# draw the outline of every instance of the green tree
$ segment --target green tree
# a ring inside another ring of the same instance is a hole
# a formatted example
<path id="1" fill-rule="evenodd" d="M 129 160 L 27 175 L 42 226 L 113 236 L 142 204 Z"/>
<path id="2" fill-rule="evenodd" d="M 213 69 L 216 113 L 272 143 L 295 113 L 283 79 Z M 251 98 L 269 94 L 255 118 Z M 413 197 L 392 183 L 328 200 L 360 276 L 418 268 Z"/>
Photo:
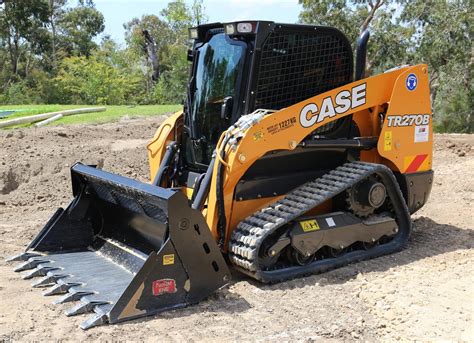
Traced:
<path id="1" fill-rule="evenodd" d="M 413 33 L 411 29 L 398 25 L 393 19 L 397 10 L 394 4 L 393 0 L 298 0 L 304 9 L 300 14 L 300 21 L 304 23 L 332 26 L 341 30 L 348 38 L 354 48 L 358 37 L 364 30 L 369 29 L 371 34 L 367 59 L 367 66 L 368 74 L 376 73 L 406 62 L 405 59 L 407 38 Z"/>
<path id="2" fill-rule="evenodd" d="M 208 21 L 208 18 L 205 12 L 205 8 L 203 0 L 194 0 L 192 6 L 192 15 L 193 25 L 199 25 Z"/>
<path id="3" fill-rule="evenodd" d="M 164 103 L 173 103 L 180 102 L 184 98 L 189 69 L 189 65 L 186 58 L 188 46 L 188 28 L 207 21 L 202 0 L 195 0 L 190 7 L 182 0 L 177 0 L 169 3 L 159 16 L 153 15 L 146 15 L 141 18 L 135 18 L 124 25 L 126 32 L 126 40 L 128 48 L 138 53 L 145 68 L 145 72 L 149 81 L 146 87 L 150 92 L 148 97 L 149 101 Z M 146 29 L 155 42 L 159 63 L 159 78 L 155 85 L 151 78 L 153 73 L 151 63 L 144 48 L 145 44 L 142 31 Z"/>
<path id="4" fill-rule="evenodd" d="M 62 102 L 67 103 L 90 104 L 123 104 L 127 102 L 128 98 L 133 92 L 136 86 L 135 81 L 125 74 L 105 56 L 98 54 L 94 54 L 88 57 L 84 56 L 74 56 L 65 58 L 62 62 L 59 69 L 58 75 L 55 79 L 56 84 L 63 92 L 64 97 Z"/>
<path id="5" fill-rule="evenodd" d="M 92 40 L 98 35 L 104 31 L 104 16 L 95 7 L 93 1 L 79 1 L 78 6 L 67 10 L 59 21 L 59 26 L 62 36 L 62 43 L 64 48 L 68 51 L 69 55 L 82 55 L 89 56 L 94 49 L 97 48 L 97 44 Z"/>
<path id="6" fill-rule="evenodd" d="M 337 27 L 347 34 L 351 41 L 355 43 L 358 33 L 368 26 L 371 32 L 368 56 L 368 73 L 380 73 L 396 65 L 426 63 L 429 67 L 432 102 L 436 128 L 443 131 L 452 131 L 473 132 L 472 98 L 472 31 L 471 27 L 472 15 L 472 7 L 469 0 L 369 0 L 365 1 L 351 0 L 300 0 L 303 10 L 300 15 L 300 21 L 307 23 L 328 25 Z"/>
<path id="7" fill-rule="evenodd" d="M 429 67 L 431 93 L 436 127 L 438 131 L 456 132 L 474 132 L 474 127 L 472 111 L 472 68 L 473 64 L 472 45 L 472 8 L 470 0 L 443 1 L 433 0 L 424 1 L 418 0 L 403 0 L 399 2 L 403 7 L 400 17 L 400 24 L 416 29 L 410 40 L 410 63 L 426 63 Z"/>
<path id="8" fill-rule="evenodd" d="M 65 12 L 65 6 L 68 0 L 49 0 L 49 14 L 48 27 L 50 32 L 51 40 L 51 48 L 50 55 L 46 53 L 44 57 L 46 61 L 52 68 L 55 71 L 57 67 L 58 57 L 57 53 L 58 47 L 58 30 L 59 22 L 63 16 Z"/>
<path id="9" fill-rule="evenodd" d="M 65 57 L 73 55 L 90 55 L 98 46 L 93 40 L 104 28 L 104 20 L 102 14 L 95 9 L 92 0 L 78 2 L 76 7 L 68 7 L 68 0 L 6 0 L 0 10 L 0 88 L 3 94 L 0 101 L 12 103 L 39 102 L 55 102 L 61 100 L 61 89 L 55 88 L 52 79 L 56 76 L 58 62 Z"/>
<path id="10" fill-rule="evenodd" d="M 166 21 L 155 15 L 145 15 L 141 18 L 135 18 L 124 25 L 126 32 L 125 36 L 128 49 L 133 50 L 138 58 L 137 63 L 142 63 L 145 68 L 144 72 L 149 81 L 146 89 L 150 89 L 154 86 L 152 80 L 153 68 L 152 63 L 148 57 L 148 52 L 146 48 L 145 39 L 143 32 L 147 31 L 154 43 L 157 54 L 157 58 L 159 62 L 158 71 L 158 75 L 169 69 L 169 47 L 174 43 L 174 34 Z"/>
<path id="11" fill-rule="evenodd" d="M 300 5 L 304 8 L 299 17 L 301 22 L 314 24 L 331 26 L 336 27 L 345 33 L 351 42 L 355 42 L 359 34 L 368 28 L 376 18 L 383 8 L 390 4 L 394 0 L 299 0 Z"/>
<path id="12" fill-rule="evenodd" d="M 41 53 L 48 44 L 48 36 L 45 27 L 48 20 L 48 4 L 46 0 L 24 0 L 20 1 L 10 0 L 5 0 L 2 8 L 0 11 L 0 46 L 8 52 L 12 75 L 17 76 L 19 71 L 19 64 L 26 59 L 28 54 Z"/>
<path id="13" fill-rule="evenodd" d="M 432 87 L 439 79 L 441 70 L 449 65 L 464 64 L 469 65 L 472 53 L 471 46 L 471 25 L 472 9 L 468 0 L 460 1 L 444 1 L 430 0 L 426 1 L 416 0 L 411 1 L 403 0 L 399 2 L 404 5 L 400 18 L 400 22 L 404 25 L 413 27 L 416 30 L 409 43 L 416 49 L 412 56 L 418 60 L 428 64 L 430 67 L 430 83 Z M 462 73 L 467 79 L 468 73 Z"/>

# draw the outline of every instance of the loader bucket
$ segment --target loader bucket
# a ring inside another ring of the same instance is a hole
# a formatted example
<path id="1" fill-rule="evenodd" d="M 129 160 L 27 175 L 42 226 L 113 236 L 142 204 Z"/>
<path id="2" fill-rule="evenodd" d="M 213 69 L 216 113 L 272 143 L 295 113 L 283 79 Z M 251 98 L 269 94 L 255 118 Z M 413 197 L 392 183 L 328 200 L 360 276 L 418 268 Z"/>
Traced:
<path id="1" fill-rule="evenodd" d="M 33 283 L 33 287 L 51 287 L 42 294 L 47 295 L 62 294 L 54 303 L 76 302 L 65 312 L 68 316 L 94 312 L 81 326 L 84 330 L 101 324 L 118 322 L 196 303 L 230 281 L 230 274 L 224 259 L 201 213 L 190 208 L 187 197 L 180 191 L 153 186 L 78 163 L 71 168 L 72 183 L 74 199 L 65 210 L 60 207 L 23 253 L 9 259 L 22 262 L 14 271 L 25 271 L 23 279 L 42 277 Z"/>

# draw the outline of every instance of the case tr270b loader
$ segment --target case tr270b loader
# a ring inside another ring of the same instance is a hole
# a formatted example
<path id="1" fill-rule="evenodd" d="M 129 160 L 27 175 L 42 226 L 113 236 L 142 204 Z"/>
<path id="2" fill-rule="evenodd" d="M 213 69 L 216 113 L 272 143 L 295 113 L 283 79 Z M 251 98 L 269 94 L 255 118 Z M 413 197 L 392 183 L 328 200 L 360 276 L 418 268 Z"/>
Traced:
<path id="1" fill-rule="evenodd" d="M 66 209 L 59 209 L 21 255 L 11 258 L 22 263 L 14 271 L 25 271 L 23 278 L 41 277 L 32 286 L 39 287 L 49 286 L 44 295 L 62 294 L 56 303 L 75 302 L 66 312 L 67 316 L 95 312 L 80 326 L 84 329 L 106 323 L 113 323 L 197 303 L 230 281 L 228 263 L 240 272 L 268 284 L 320 272 L 398 251 L 407 243 L 411 228 L 411 215 L 427 202 L 433 180 L 432 161 L 432 122 L 427 65 L 399 67 L 364 79 L 368 31 L 358 38 L 355 64 L 350 43 L 340 31 L 329 27 L 281 24 L 264 21 L 204 24 L 189 30 L 194 45 L 187 55 L 192 64 L 184 109 L 165 120 L 148 145 L 151 182 L 146 184 L 78 163 L 71 167 L 73 199 Z"/>

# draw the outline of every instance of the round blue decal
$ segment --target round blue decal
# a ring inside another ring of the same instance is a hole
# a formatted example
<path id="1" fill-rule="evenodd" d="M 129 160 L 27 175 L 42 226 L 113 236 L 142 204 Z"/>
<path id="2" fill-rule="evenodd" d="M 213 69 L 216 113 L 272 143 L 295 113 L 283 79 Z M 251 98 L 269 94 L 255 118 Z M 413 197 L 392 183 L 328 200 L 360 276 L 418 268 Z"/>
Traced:
<path id="1" fill-rule="evenodd" d="M 412 91 L 416 89 L 418 82 L 417 78 L 415 74 L 409 74 L 406 80 L 406 86 L 409 91 Z"/>

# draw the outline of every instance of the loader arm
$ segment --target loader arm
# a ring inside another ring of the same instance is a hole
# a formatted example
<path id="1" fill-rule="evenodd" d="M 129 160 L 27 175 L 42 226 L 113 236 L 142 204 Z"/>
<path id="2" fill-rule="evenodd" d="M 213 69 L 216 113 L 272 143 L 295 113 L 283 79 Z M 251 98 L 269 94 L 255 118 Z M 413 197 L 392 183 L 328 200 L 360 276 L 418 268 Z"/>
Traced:
<path id="1" fill-rule="evenodd" d="M 377 154 L 386 159 L 395 171 L 404 172 L 405 156 L 426 153 L 425 171 L 431 168 L 432 135 L 430 126 L 430 138 L 426 143 L 414 144 L 415 126 L 393 128 L 390 139 L 394 146 L 388 151 L 388 137 L 383 135 L 389 131 L 387 119 L 393 115 L 422 114 L 429 115 L 431 123 L 431 112 L 427 68 L 425 64 L 416 66 L 400 68 L 389 72 L 357 81 L 321 94 L 276 112 L 267 115 L 240 134 L 239 140 L 234 146 L 218 147 L 218 149 L 225 149 L 226 161 L 223 185 L 224 210 L 226 218 L 230 218 L 233 212 L 232 208 L 235 188 L 240 179 L 252 164 L 268 152 L 279 150 L 291 150 L 296 148 L 300 142 L 317 128 L 348 115 L 355 114 L 378 115 L 374 110 L 371 114 L 366 110 L 378 108 L 387 103 L 388 107 L 378 145 Z M 217 174 L 222 163 L 216 163 L 208 199 L 207 222 L 214 236 L 219 238 L 218 223 Z M 414 92 L 408 91 L 405 84 L 407 75 L 416 74 L 418 81 L 418 86 Z M 223 249 L 227 248 L 227 242 L 233 229 L 232 221 L 227 219 L 225 231 L 226 240 Z M 231 128 L 222 135 L 239 135 L 239 130 Z M 264 207 L 267 202 L 260 202 L 260 207 Z M 269 203 L 276 198 L 268 198 Z"/>
<path id="2" fill-rule="evenodd" d="M 165 120 L 160 126 L 160 127 L 155 133 L 152 139 L 147 145 L 148 156 L 150 172 L 150 181 L 152 181 L 157 173 L 161 162 L 166 150 L 167 144 L 171 141 L 175 141 L 176 139 L 178 126 L 182 123 L 183 115 L 183 111 L 178 111 Z"/>

